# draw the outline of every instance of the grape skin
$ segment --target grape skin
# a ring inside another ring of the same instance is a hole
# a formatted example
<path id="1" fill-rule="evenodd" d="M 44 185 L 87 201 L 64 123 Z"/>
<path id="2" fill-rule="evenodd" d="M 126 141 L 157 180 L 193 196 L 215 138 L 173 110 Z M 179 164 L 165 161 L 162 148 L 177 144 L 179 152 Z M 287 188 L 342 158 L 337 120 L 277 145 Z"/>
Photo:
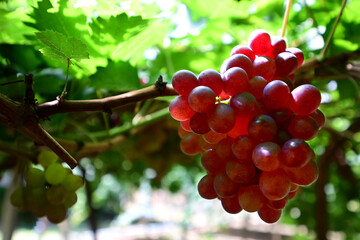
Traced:
<path id="1" fill-rule="evenodd" d="M 236 118 L 235 117 L 235 112 L 229 105 L 222 103 L 216 105 L 214 109 L 210 112 L 208 114 L 208 124 L 211 130 L 218 133 L 226 133 L 228 132 L 234 127 Z"/>
<path id="2" fill-rule="evenodd" d="M 211 110 L 215 105 L 215 98 L 216 96 L 214 92 L 211 88 L 204 86 L 198 86 L 191 91 L 188 97 L 188 101 L 189 105 L 193 110 L 197 112 L 201 112 L 205 113 Z"/>
<path id="3" fill-rule="evenodd" d="M 257 168 L 263 171 L 272 171 L 277 169 L 280 165 L 280 154 L 281 150 L 280 146 L 275 143 L 271 142 L 267 142 L 257 145 L 253 151 L 252 155 L 252 159 L 254 163 Z"/>
<path id="4" fill-rule="evenodd" d="M 248 86 L 248 76 L 245 70 L 239 67 L 232 67 L 225 72 L 222 78 L 223 82 L 223 89 L 226 94 L 230 96 L 233 96 L 239 93 L 246 91 Z"/>
<path id="5" fill-rule="evenodd" d="M 49 165 L 47 169 L 45 171 L 45 178 L 48 183 L 54 185 L 60 184 L 65 178 L 66 176 L 66 171 L 64 167 L 59 163 L 54 163 L 50 165 Z"/>
<path id="6" fill-rule="evenodd" d="M 198 191 L 200 196 L 205 199 L 213 199 L 217 197 L 217 195 L 213 186 L 215 175 L 211 175 L 207 174 L 199 181 L 198 186 Z"/>
<path id="7" fill-rule="evenodd" d="M 173 75 L 172 81 L 172 85 L 175 90 L 179 95 L 188 96 L 188 95 L 191 91 L 191 90 L 199 85 L 199 82 L 195 74 L 190 71 L 186 70 L 180 70 Z"/>
<path id="8" fill-rule="evenodd" d="M 297 87 L 292 91 L 289 100 L 289 106 L 292 111 L 296 114 L 301 115 L 308 115 L 315 111 L 319 106 L 321 101 L 321 95 L 318 89 L 312 85 L 308 84 L 304 84 Z"/>
<path id="9" fill-rule="evenodd" d="M 172 100 L 172 101 L 169 106 L 169 111 L 171 116 L 176 120 L 181 121 L 185 121 L 190 119 L 195 113 L 195 112 L 189 105 L 187 97 L 181 96 L 179 96 Z"/>
<path id="10" fill-rule="evenodd" d="M 222 90 L 222 78 L 220 74 L 216 70 L 210 69 L 206 69 L 199 74 L 198 78 L 200 85 L 209 87 L 210 88 L 214 91 L 215 95 L 218 96 L 221 94 Z"/>

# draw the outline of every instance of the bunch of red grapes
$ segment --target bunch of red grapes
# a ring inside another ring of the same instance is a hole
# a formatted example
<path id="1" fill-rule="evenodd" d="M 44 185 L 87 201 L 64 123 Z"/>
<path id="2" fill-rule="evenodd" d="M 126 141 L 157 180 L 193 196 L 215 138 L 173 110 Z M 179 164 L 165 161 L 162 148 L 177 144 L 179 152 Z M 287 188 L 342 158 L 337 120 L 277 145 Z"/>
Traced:
<path id="1" fill-rule="evenodd" d="M 237 45 L 231 51 L 231 56 L 223 62 L 220 72 L 210 69 L 205 70 L 197 76 L 190 71 L 182 70 L 175 73 L 172 80 L 172 85 L 179 95 L 171 103 L 169 109 L 171 116 L 180 122 L 179 133 L 181 140 L 180 147 L 185 154 L 192 155 L 201 153 L 201 162 L 207 173 L 198 184 L 198 192 L 205 199 L 219 199 L 224 209 L 229 213 L 236 214 L 243 210 L 250 212 L 257 212 L 262 220 L 268 223 L 274 223 L 280 218 L 282 210 L 290 199 L 295 196 L 300 187 L 307 186 L 315 182 L 319 174 L 314 153 L 306 141 L 314 138 L 326 120 L 323 114 L 318 108 L 322 99 L 319 90 L 311 84 L 298 85 L 295 81 L 293 73 L 303 63 L 304 55 L 299 48 L 287 48 L 285 40 L 280 37 L 271 37 L 266 31 L 258 29 L 252 32 L 248 40 L 248 45 Z"/>

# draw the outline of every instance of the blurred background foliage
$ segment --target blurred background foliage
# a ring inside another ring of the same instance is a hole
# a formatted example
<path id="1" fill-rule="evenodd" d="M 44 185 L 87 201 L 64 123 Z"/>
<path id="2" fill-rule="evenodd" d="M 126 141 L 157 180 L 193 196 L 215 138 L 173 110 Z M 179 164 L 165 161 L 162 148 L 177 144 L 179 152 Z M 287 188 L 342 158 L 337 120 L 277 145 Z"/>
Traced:
<path id="1" fill-rule="evenodd" d="M 39 50 L 42 46 L 34 33 L 48 29 L 82 40 L 87 46 L 91 58 L 70 65 L 68 99 L 91 99 L 109 96 L 151 85 L 161 76 L 169 83 L 176 70 L 187 69 L 197 74 L 208 68 L 219 70 L 222 62 L 228 57 L 232 48 L 238 44 L 246 44 L 249 33 L 258 28 L 266 29 L 271 35 L 280 35 L 286 1 L 274 0 L 206 0 L 141 0 L 127 1 L 115 0 L 103 1 L 61 0 L 57 1 L 43 0 L 9 0 L 0 2 L 0 84 L 22 79 L 29 73 L 34 74 L 36 99 L 41 103 L 55 99 L 61 93 L 66 77 L 66 62 L 56 61 L 42 55 Z M 347 239 L 360 239 L 360 205 L 359 192 L 360 166 L 360 117 L 359 107 L 360 53 L 359 49 L 360 35 L 359 0 L 349 0 L 325 56 L 321 52 L 340 11 L 341 1 L 309 0 L 295 0 L 291 10 L 286 35 L 288 46 L 301 48 L 305 55 L 305 60 L 317 60 L 314 64 L 295 75 L 297 81 L 310 81 L 322 91 L 322 104 L 320 108 L 327 117 L 326 125 L 310 143 L 317 155 L 320 173 L 318 182 L 305 189 L 289 203 L 281 219 L 284 223 L 307 226 L 312 233 L 322 237 L 329 230 L 345 232 Z M 111 115 L 84 112 L 53 115 L 50 120 L 41 122 L 54 137 L 80 145 L 96 143 L 116 138 L 117 144 L 109 150 L 95 150 L 91 152 L 73 152 L 81 161 L 77 171 L 86 177 L 87 183 L 74 209 L 84 213 L 71 215 L 74 224 L 82 224 L 90 215 L 95 219 L 110 220 L 123 212 L 122 204 L 130 199 L 129 195 L 145 182 L 156 188 L 163 188 L 175 192 L 184 190 L 196 192 L 196 183 L 204 173 L 200 166 L 198 156 L 190 157 L 180 153 L 177 131 L 178 124 L 170 118 L 167 109 L 172 97 L 164 97 L 121 107 Z M 9 149 L 28 153 L 35 158 L 42 147 L 35 145 L 12 129 L 0 124 L 0 170 L 4 179 L 17 165 L 30 163 L 20 155 L 12 154 Z M 0 92 L 20 102 L 24 96 L 24 83 L 0 86 Z M 34 219 L 28 216 L 20 219 L 30 227 L 34 224 Z M 4 181 L 1 190 L 3 196 L 10 185 Z M 94 219 L 92 228 L 97 228 Z"/>

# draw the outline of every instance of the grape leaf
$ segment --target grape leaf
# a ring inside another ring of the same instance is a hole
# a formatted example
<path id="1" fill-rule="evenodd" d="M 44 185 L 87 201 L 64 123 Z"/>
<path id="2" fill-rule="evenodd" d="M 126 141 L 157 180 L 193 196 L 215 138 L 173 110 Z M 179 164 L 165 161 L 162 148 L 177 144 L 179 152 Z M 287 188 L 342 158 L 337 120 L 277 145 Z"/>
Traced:
<path id="1" fill-rule="evenodd" d="M 140 80 L 139 80 L 137 68 L 133 67 L 129 62 L 121 61 L 114 62 L 109 60 L 107 67 L 98 67 L 96 73 L 90 76 L 91 83 L 90 84 L 91 86 L 99 88 L 105 88 L 113 90 L 124 91 L 134 90 L 140 88 Z"/>
<path id="2" fill-rule="evenodd" d="M 81 40 L 74 37 L 69 37 L 57 32 L 50 30 L 35 33 L 37 38 L 46 46 L 40 50 L 44 55 L 57 60 L 61 60 L 74 59 L 78 60 L 83 59 L 88 59 L 89 55 L 87 47 Z"/>
<path id="3" fill-rule="evenodd" d="M 111 42 L 119 43 L 132 36 L 137 34 L 141 32 L 147 24 L 148 20 L 144 19 L 140 16 L 129 16 L 125 13 L 122 13 L 115 16 L 111 16 L 108 20 L 101 17 L 93 18 L 91 23 L 89 23 L 93 33 L 93 36 L 97 42 L 104 41 L 104 39 L 107 34 L 111 36 Z"/>

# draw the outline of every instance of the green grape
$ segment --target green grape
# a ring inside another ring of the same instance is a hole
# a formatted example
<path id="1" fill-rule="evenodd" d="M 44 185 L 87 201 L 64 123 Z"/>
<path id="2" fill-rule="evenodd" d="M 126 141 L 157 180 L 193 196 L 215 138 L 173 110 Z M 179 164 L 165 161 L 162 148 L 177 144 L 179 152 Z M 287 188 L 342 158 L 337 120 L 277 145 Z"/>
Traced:
<path id="1" fill-rule="evenodd" d="M 27 188 L 25 189 L 26 197 L 26 203 L 27 207 L 34 215 L 38 217 L 42 217 L 45 216 L 46 212 L 46 208 L 45 207 L 48 203 L 45 196 L 45 187 L 39 187 L 35 188 Z"/>
<path id="2" fill-rule="evenodd" d="M 47 150 L 40 152 L 37 158 L 38 162 L 39 163 L 45 168 L 47 168 L 50 164 L 55 163 L 58 159 L 58 157 L 54 152 Z"/>
<path id="3" fill-rule="evenodd" d="M 24 178 L 25 178 L 27 188 L 28 187 L 43 187 L 45 183 L 44 171 L 43 171 L 40 169 L 32 167 L 30 167 L 25 174 Z"/>
<path id="4" fill-rule="evenodd" d="M 80 176 L 71 174 L 67 174 L 65 178 L 61 184 L 61 185 L 65 187 L 67 191 L 71 192 L 75 192 L 78 189 L 83 185 L 83 180 Z"/>
<path id="5" fill-rule="evenodd" d="M 71 192 L 70 194 L 69 192 L 66 198 L 64 203 L 65 207 L 69 208 L 73 206 L 77 201 L 77 196 L 75 192 Z"/>
<path id="6" fill-rule="evenodd" d="M 49 202 L 50 204 L 55 205 L 60 205 L 64 203 L 67 197 L 67 192 L 64 186 L 60 185 L 55 186 L 54 184 L 53 186 L 52 186 L 46 190 L 46 198 Z"/>
<path id="7" fill-rule="evenodd" d="M 45 178 L 48 183 L 53 185 L 57 185 L 61 183 L 64 179 L 66 175 L 66 169 L 59 163 L 53 163 L 49 165 L 45 171 Z"/>
<path id="8" fill-rule="evenodd" d="M 67 213 L 67 208 L 63 205 L 59 205 L 55 206 L 50 204 L 50 205 L 47 206 L 47 211 L 46 215 L 49 221 L 55 224 L 62 222 L 66 217 Z"/>
<path id="9" fill-rule="evenodd" d="M 11 194 L 10 199 L 11 204 L 19 209 L 19 210 L 24 211 L 26 210 L 25 199 L 24 200 L 25 193 L 24 195 L 25 189 L 25 188 L 20 186 Z"/>

